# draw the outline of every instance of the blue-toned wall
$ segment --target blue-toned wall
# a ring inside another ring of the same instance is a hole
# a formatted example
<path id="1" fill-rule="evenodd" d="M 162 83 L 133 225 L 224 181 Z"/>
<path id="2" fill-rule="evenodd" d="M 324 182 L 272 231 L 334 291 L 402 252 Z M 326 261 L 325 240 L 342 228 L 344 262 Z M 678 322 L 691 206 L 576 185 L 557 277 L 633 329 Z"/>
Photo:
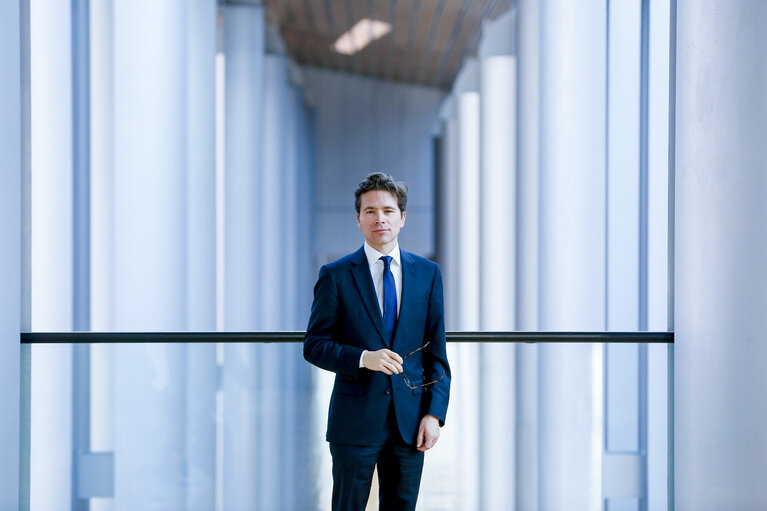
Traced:
<path id="1" fill-rule="evenodd" d="M 409 194 L 406 225 L 399 238 L 403 249 L 429 257 L 434 255 L 434 194 L 432 134 L 444 93 L 437 89 L 402 84 L 312 68 L 304 68 L 307 91 L 314 102 L 316 135 L 316 170 L 315 179 L 316 201 L 313 218 L 317 266 L 354 250 L 362 244 L 363 238 L 356 225 L 352 194 L 357 185 L 369 172 L 384 171 L 409 184 Z"/>

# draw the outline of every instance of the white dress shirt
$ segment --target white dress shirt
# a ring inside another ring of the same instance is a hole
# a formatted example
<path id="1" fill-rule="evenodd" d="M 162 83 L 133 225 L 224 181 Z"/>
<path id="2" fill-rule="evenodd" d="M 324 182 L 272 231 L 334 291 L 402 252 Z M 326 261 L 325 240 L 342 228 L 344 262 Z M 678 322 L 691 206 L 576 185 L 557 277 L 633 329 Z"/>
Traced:
<path id="1" fill-rule="evenodd" d="M 391 256 L 392 260 L 390 264 L 390 268 L 394 278 L 397 297 L 397 315 L 398 317 L 401 305 L 402 281 L 402 268 L 400 254 L 398 243 L 388 254 L 384 254 L 375 249 L 365 242 L 364 247 L 380 310 L 383 317 L 384 303 L 383 278 L 384 262 L 380 258 L 385 255 Z M 364 350 L 360 358 L 359 367 L 363 368 L 363 358 L 367 350 Z"/>
<path id="2" fill-rule="evenodd" d="M 383 316 L 384 304 L 383 277 L 384 263 L 380 258 L 385 255 L 391 256 L 392 260 L 390 264 L 390 268 L 394 278 L 397 297 L 397 316 L 399 315 L 401 300 L 402 278 L 402 269 L 400 255 L 400 250 L 398 244 L 387 254 L 383 254 L 372 247 L 365 242 L 364 248 L 380 309 Z"/>

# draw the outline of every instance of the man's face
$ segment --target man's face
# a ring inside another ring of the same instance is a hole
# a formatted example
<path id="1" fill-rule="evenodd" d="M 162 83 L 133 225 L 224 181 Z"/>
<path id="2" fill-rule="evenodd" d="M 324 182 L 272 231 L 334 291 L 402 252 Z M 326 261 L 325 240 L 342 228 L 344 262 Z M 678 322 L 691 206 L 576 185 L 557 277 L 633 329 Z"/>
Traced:
<path id="1" fill-rule="evenodd" d="M 395 196 L 388 191 L 374 190 L 361 195 L 360 213 L 357 214 L 358 227 L 363 233 L 368 244 L 383 254 L 388 254 L 396 245 L 398 234 L 405 223 L 406 213 L 399 210 Z"/>

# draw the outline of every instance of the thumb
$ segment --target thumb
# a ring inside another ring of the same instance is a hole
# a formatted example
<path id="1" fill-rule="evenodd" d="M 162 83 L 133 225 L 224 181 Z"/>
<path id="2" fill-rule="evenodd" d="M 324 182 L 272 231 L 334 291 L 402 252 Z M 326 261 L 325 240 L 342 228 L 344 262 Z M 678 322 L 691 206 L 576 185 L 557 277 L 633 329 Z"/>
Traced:
<path id="1" fill-rule="evenodd" d="M 420 425 L 417 437 L 416 446 L 418 448 L 422 447 L 424 442 L 424 433 L 425 433 L 423 425 Z"/>

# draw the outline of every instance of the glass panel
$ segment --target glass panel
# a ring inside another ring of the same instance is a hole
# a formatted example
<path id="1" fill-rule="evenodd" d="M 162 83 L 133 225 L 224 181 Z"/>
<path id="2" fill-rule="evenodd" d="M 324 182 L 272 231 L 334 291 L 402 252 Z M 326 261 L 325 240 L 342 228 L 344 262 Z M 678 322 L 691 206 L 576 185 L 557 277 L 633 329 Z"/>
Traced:
<path id="1" fill-rule="evenodd" d="M 39 501 L 91 501 L 94 509 L 190 510 L 195 509 L 329 509 L 332 485 L 330 453 L 324 437 L 333 374 L 314 368 L 303 360 L 301 343 L 155 344 L 42 344 L 32 346 L 31 493 Z M 450 343 L 448 347 L 452 371 L 451 404 L 438 444 L 426 456 L 418 509 L 461 510 L 504 508 L 510 500 L 540 508 L 559 508 L 567 500 L 624 510 L 657 490 L 652 481 L 664 480 L 668 457 L 668 352 L 672 345 L 575 343 Z M 632 397 L 622 402 L 621 392 Z"/>

